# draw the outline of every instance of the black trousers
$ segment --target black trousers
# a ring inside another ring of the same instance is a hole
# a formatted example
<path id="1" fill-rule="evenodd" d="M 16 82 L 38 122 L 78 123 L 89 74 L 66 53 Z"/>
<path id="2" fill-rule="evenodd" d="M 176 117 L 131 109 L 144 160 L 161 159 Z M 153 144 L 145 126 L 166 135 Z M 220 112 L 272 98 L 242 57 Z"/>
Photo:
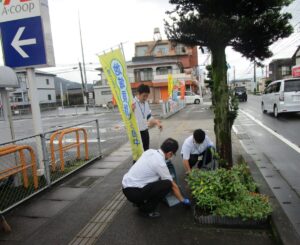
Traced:
<path id="1" fill-rule="evenodd" d="M 205 165 L 211 162 L 212 160 L 212 154 L 210 148 L 209 148 L 200 154 L 191 154 L 190 157 L 189 162 L 190 168 L 191 168 L 197 164 L 197 167 L 200 168 L 204 165 Z M 198 157 L 201 156 L 202 156 L 202 160 L 198 161 Z"/>
<path id="2" fill-rule="evenodd" d="M 149 132 L 147 128 L 146 130 L 142 131 L 140 131 L 142 141 L 143 145 L 144 152 L 145 151 L 149 149 L 149 140 L 150 142 Z"/>
<path id="3" fill-rule="evenodd" d="M 155 182 L 147 184 L 147 185 L 142 188 L 140 188 L 128 187 L 123 189 L 123 192 L 129 201 L 135 204 L 139 207 L 140 211 L 150 213 L 148 212 L 153 212 L 157 207 L 159 203 L 171 190 L 172 186 L 172 182 L 169 180 L 160 180 Z"/>

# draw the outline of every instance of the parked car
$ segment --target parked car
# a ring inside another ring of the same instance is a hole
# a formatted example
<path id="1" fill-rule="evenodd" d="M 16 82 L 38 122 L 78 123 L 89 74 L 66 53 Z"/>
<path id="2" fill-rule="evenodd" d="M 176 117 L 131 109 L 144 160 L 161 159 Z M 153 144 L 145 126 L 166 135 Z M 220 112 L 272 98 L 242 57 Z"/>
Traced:
<path id="1" fill-rule="evenodd" d="M 262 96 L 261 107 L 263 113 L 268 112 L 273 112 L 274 116 L 278 118 L 278 115 L 282 113 L 293 112 L 300 112 L 300 78 L 295 79 L 291 79 L 287 79 L 279 80 L 271 82 L 265 90 Z"/>
<path id="2" fill-rule="evenodd" d="M 198 104 L 203 103 L 203 98 L 201 96 L 190 91 L 186 91 L 185 94 L 185 102 L 188 104 Z M 178 99 L 180 99 L 181 93 L 182 92 L 178 91 Z"/>
<path id="3" fill-rule="evenodd" d="M 247 95 L 246 88 L 243 86 L 239 86 L 241 87 L 235 87 L 234 90 L 234 94 L 239 100 L 240 101 L 247 101 Z"/>

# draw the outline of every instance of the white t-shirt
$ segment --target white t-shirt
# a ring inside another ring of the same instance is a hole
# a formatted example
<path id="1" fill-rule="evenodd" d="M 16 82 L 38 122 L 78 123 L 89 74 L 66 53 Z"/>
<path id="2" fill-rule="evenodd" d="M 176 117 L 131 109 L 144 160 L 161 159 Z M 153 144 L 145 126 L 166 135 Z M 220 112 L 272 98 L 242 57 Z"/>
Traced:
<path id="1" fill-rule="evenodd" d="M 201 154 L 208 148 L 206 147 L 212 146 L 214 145 L 207 135 L 206 135 L 204 140 L 202 144 L 196 144 L 194 141 L 193 135 L 191 135 L 185 140 L 182 146 L 181 153 L 183 155 L 183 159 L 185 160 L 189 160 L 191 154 Z"/>
<path id="2" fill-rule="evenodd" d="M 135 110 L 134 110 L 138 125 L 139 129 L 139 131 L 143 131 L 147 129 L 148 129 L 148 125 L 147 121 L 152 118 L 151 114 L 151 110 L 148 102 L 142 103 L 139 101 L 137 97 L 135 97 L 134 100 L 135 106 Z"/>
<path id="3" fill-rule="evenodd" d="M 145 151 L 138 160 L 123 177 L 122 184 L 123 188 L 132 187 L 142 188 L 148 184 L 154 182 L 158 181 L 159 179 L 163 180 L 167 179 L 171 181 L 173 180 L 165 161 L 164 153 L 160 150 L 148 149 L 150 150 Z"/>

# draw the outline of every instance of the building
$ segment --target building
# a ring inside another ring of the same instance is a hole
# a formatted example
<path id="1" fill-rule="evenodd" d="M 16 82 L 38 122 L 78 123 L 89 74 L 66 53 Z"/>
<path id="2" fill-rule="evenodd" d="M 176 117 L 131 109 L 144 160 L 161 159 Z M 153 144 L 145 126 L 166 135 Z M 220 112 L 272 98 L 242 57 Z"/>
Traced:
<path id="1" fill-rule="evenodd" d="M 75 105 L 83 105 L 84 101 L 83 97 L 85 94 L 85 89 L 83 88 L 81 83 L 74 82 L 63 78 L 57 77 L 54 78 L 57 102 L 61 105 L 61 98 L 62 96 L 64 105 L 70 106 Z M 94 96 L 93 85 L 91 84 L 87 84 L 89 101 L 89 104 L 94 104 Z"/>
<path id="2" fill-rule="evenodd" d="M 292 75 L 293 59 L 291 58 L 286 58 L 284 59 L 278 59 L 272 60 L 270 64 L 269 65 L 269 79 L 273 81 L 291 77 Z"/>
<path id="3" fill-rule="evenodd" d="M 235 87 L 245 87 L 248 92 L 253 91 L 254 82 L 250 79 L 238 79 L 231 81 L 231 88 L 233 89 Z"/>
<path id="4" fill-rule="evenodd" d="M 110 87 L 107 85 L 103 85 L 101 86 L 94 86 L 95 101 L 95 105 L 98 106 L 103 106 L 104 104 L 106 105 L 110 103 L 112 103 L 113 97 Z"/>
<path id="5" fill-rule="evenodd" d="M 292 76 L 295 77 L 300 77 L 300 45 L 295 52 L 292 58 L 293 62 L 292 72 Z"/>
<path id="6" fill-rule="evenodd" d="M 176 44 L 166 40 L 162 40 L 158 39 L 158 40 L 143 42 L 139 42 L 135 44 L 135 55 L 132 59 L 132 61 L 127 63 L 127 71 L 134 95 L 137 87 L 142 83 L 147 84 L 150 88 L 150 93 L 149 100 L 153 103 L 157 103 L 162 100 L 168 100 L 168 77 L 170 73 L 174 81 L 185 81 L 186 89 L 198 93 L 198 85 L 199 81 L 197 79 L 198 56 L 196 47 L 191 47 L 181 44 Z"/>
<path id="7" fill-rule="evenodd" d="M 39 103 L 43 105 L 54 104 L 56 104 L 56 95 L 55 88 L 54 79 L 56 75 L 39 71 L 36 71 L 35 75 L 36 77 L 36 81 L 38 93 Z M 10 98 L 11 102 L 14 107 L 29 107 L 30 103 L 30 97 L 28 91 L 28 83 L 27 76 L 25 71 L 19 71 L 18 70 L 17 75 L 19 82 L 19 88 L 15 89 L 14 91 L 10 93 Z"/>

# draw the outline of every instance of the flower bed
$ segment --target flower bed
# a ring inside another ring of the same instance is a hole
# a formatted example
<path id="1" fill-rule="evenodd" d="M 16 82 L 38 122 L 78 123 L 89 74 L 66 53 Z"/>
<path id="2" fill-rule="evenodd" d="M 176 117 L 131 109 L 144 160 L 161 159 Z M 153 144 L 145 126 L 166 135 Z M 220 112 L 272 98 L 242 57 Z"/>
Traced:
<path id="1" fill-rule="evenodd" d="M 272 211 L 269 201 L 267 196 L 257 193 L 257 184 L 254 182 L 247 165 L 243 163 L 235 165 L 231 170 L 226 170 L 222 168 L 212 171 L 204 171 L 196 169 L 191 172 L 187 180 L 196 205 L 194 209 L 195 218 L 199 223 L 204 224 L 238 225 L 252 226 L 261 224 L 265 222 Z"/>

